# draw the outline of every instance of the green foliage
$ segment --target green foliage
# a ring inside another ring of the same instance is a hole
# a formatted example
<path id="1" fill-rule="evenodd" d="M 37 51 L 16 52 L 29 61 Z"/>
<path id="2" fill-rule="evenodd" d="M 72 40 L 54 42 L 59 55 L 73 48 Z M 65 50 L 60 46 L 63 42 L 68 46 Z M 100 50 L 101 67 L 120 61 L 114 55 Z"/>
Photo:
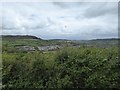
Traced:
<path id="1" fill-rule="evenodd" d="M 28 52 L 24 53 L 22 52 L 8 53 L 3 53 L 2 58 L 3 56 L 3 78 L 2 76 L 3 82 L 3 87 L 10 88 L 10 87 L 15 88 L 120 88 L 120 68 L 119 70 L 120 65 L 120 61 L 118 57 L 118 47 L 105 48 L 89 47 L 71 48 L 73 47 L 66 47 L 58 51 L 42 53 L 38 51 L 32 52 Z"/>

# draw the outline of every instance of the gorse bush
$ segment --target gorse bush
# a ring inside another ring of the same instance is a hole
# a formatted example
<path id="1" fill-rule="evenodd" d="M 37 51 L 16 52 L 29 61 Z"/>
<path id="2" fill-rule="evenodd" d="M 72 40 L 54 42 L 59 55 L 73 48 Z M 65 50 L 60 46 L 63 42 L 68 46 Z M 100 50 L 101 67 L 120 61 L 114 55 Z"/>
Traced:
<path id="1" fill-rule="evenodd" d="M 38 51 L 25 53 L 3 53 L 3 87 L 5 88 L 9 87 L 20 88 L 90 88 L 120 88 L 120 71 L 119 66 L 120 68 L 120 62 L 118 56 L 118 49 L 117 47 L 105 48 L 85 47 L 75 48 L 67 47 L 58 51 L 42 53 Z"/>

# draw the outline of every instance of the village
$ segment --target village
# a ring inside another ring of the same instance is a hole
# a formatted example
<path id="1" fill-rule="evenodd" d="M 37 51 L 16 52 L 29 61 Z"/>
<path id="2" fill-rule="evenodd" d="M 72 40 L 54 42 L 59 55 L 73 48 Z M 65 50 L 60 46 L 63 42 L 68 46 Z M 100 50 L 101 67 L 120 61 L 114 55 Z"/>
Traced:
<path id="1" fill-rule="evenodd" d="M 20 51 L 28 51 L 29 52 L 36 51 L 36 50 L 45 52 L 46 51 L 54 51 L 62 48 L 66 46 L 62 45 L 51 45 L 41 46 L 33 47 L 35 46 L 30 46 L 24 45 L 26 46 L 17 46 L 17 49 Z M 80 47 L 80 45 L 68 45 L 71 47 Z"/>
<path id="2" fill-rule="evenodd" d="M 62 48 L 60 46 L 56 45 L 52 46 L 54 45 L 49 45 L 51 46 L 37 46 L 37 49 L 33 46 L 18 46 L 17 49 L 21 51 L 33 51 L 37 50 L 41 51 L 50 51 Z"/>

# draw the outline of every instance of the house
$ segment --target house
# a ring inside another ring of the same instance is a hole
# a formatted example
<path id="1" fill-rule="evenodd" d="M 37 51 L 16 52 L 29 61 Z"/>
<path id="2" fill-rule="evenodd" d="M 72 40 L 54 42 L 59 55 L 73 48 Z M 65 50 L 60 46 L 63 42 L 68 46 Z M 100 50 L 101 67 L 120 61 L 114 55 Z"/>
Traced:
<path id="1" fill-rule="evenodd" d="M 21 46 L 17 47 L 19 49 L 17 50 L 24 51 L 35 51 L 35 48 L 32 46 Z"/>

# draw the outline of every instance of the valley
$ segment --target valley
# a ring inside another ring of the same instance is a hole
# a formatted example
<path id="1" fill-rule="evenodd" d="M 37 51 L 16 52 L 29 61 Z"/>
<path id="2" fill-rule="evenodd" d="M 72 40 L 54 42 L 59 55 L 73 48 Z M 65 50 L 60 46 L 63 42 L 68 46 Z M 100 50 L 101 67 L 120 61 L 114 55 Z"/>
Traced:
<path id="1" fill-rule="evenodd" d="M 102 87 L 111 88 L 120 88 L 119 79 L 120 81 L 120 73 L 119 66 L 120 68 L 119 51 L 118 53 L 119 47 L 119 39 L 113 38 L 115 39 L 106 39 L 84 40 L 44 40 L 40 38 L 38 38 L 34 36 L 2 36 L 2 86 L 4 89 L 13 88 L 20 88 L 24 89 L 33 88 L 82 88 L 104 88 Z"/>

